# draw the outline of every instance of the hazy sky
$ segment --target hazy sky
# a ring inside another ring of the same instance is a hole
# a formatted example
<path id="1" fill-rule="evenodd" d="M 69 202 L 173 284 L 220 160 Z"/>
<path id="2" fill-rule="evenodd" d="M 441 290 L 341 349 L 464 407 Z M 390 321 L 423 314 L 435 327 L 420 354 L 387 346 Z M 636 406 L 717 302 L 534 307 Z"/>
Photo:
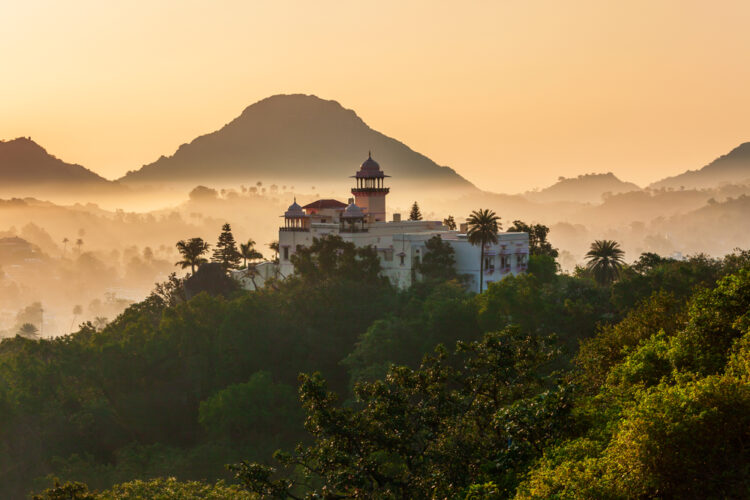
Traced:
<path id="1" fill-rule="evenodd" d="M 63 160 L 80 163 L 111 179 L 174 151 L 178 145 L 222 126 L 253 102 L 276 93 L 313 93 L 353 109 L 373 128 L 402 141 L 442 165 L 449 165 L 484 189 L 509 192 L 550 184 L 560 175 L 612 171 L 622 178 L 641 184 L 702 165 L 750 138 L 750 1 L 500 1 L 244 1 L 66 1 L 0 0 L 0 139 L 29 136 Z"/>

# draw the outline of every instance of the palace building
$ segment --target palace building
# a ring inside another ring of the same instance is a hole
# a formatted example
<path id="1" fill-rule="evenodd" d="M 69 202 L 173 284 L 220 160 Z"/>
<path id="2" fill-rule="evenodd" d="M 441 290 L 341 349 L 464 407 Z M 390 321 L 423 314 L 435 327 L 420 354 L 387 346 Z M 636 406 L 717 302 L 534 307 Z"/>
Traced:
<path id="1" fill-rule="evenodd" d="M 284 222 L 279 231 L 279 273 L 283 277 L 293 274 L 294 268 L 290 259 L 298 247 L 311 245 L 313 239 L 333 234 L 360 247 L 371 246 L 377 250 L 384 273 L 395 285 L 405 288 L 411 285 L 414 278 L 418 279 L 417 266 L 426 250 L 425 242 L 437 234 L 455 250 L 456 270 L 459 274 L 467 276 L 469 289 L 479 292 L 480 247 L 469 243 L 464 223 L 460 231 L 450 230 L 439 221 L 421 221 L 401 220 L 400 214 L 394 213 L 390 222 L 386 217 L 386 199 L 390 189 L 385 186 L 386 175 L 370 154 L 353 177 L 356 185 L 351 191 L 353 197 L 346 203 L 332 199 L 322 199 L 301 207 L 295 199 L 283 216 Z M 488 284 L 526 271 L 528 260 L 528 234 L 499 232 L 497 244 L 485 246 L 484 282 Z"/>

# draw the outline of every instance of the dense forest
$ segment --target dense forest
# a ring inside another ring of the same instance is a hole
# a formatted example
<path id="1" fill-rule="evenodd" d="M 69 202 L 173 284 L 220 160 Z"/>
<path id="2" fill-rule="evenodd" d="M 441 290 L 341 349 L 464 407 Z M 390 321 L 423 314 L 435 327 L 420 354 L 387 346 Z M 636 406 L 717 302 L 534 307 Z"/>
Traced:
<path id="1" fill-rule="evenodd" d="M 750 486 L 750 253 L 738 251 L 719 260 L 697 255 L 680 261 L 647 253 L 609 274 L 581 267 L 569 275 L 560 272 L 551 249 L 533 241 L 528 273 L 491 284 L 482 294 L 468 294 L 450 269 L 451 247 L 434 242 L 422 264 L 418 284 L 400 291 L 381 276 L 377 255 L 331 236 L 294 255 L 296 275 L 252 293 L 241 290 L 217 268 L 206 265 L 185 281 L 173 277 L 102 329 L 85 323 L 77 333 L 49 340 L 5 339 L 0 344 L 0 498 L 79 499 L 168 498 L 458 498 L 462 499 L 539 498 L 735 498 L 748 496 Z"/>

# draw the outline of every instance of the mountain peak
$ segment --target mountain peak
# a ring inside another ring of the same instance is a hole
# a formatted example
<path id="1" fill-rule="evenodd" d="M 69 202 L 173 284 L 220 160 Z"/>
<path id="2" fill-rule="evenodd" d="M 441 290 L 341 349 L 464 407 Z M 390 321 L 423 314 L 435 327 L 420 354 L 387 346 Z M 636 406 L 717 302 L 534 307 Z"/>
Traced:
<path id="1" fill-rule="evenodd" d="M 564 201 L 598 203 L 602 201 L 602 196 L 606 193 L 620 193 L 640 190 L 641 188 L 633 183 L 622 181 L 611 172 L 605 173 L 596 173 L 582 174 L 576 177 L 566 178 L 561 176 L 555 184 L 539 191 L 527 192 L 524 196 L 534 201 L 543 202 L 560 202 Z"/>
<path id="2" fill-rule="evenodd" d="M 689 170 L 681 174 L 663 179 L 654 183 L 649 187 L 656 188 L 680 188 L 697 189 L 715 187 L 724 183 L 744 184 L 750 182 L 750 142 L 743 142 L 728 153 L 717 158 L 700 169 L 696 170 Z"/>
<path id="3" fill-rule="evenodd" d="M 187 183 L 247 182 L 260 179 L 301 184 L 309 181 L 315 184 L 346 181 L 360 165 L 369 150 L 375 151 L 380 162 L 396 182 L 417 182 L 434 187 L 476 189 L 451 168 L 441 166 L 398 141 L 372 129 L 352 110 L 345 108 L 338 102 L 304 94 L 281 94 L 268 97 L 245 108 L 239 116 L 217 131 L 201 136 L 182 146 L 171 156 L 161 158 L 135 172 L 129 172 L 122 180 L 128 183 L 162 183 L 180 181 Z"/>
<path id="4" fill-rule="evenodd" d="M 93 172 L 79 165 L 67 163 L 50 154 L 41 146 L 28 137 L 21 137 L 6 141 L 0 141 L 0 185 L 4 188 L 12 188 L 11 194 L 18 195 L 15 189 L 23 186 L 28 187 L 61 184 L 79 187 L 96 185 L 101 186 L 112 184 Z"/>

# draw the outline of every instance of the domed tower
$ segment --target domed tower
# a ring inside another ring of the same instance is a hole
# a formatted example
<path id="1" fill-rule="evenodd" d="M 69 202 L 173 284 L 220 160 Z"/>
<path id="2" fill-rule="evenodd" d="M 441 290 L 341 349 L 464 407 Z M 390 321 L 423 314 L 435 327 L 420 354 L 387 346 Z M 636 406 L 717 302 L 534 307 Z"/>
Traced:
<path id="1" fill-rule="evenodd" d="M 297 203 L 295 198 L 293 203 L 284 214 L 285 223 L 284 227 L 280 228 L 283 231 L 305 231 L 309 230 L 309 216 L 305 214 L 301 206 Z"/>
<path id="2" fill-rule="evenodd" d="M 391 177 L 384 174 L 379 165 L 376 161 L 372 159 L 371 153 L 368 153 L 368 159 L 364 161 L 354 177 L 356 180 L 356 188 L 353 188 L 351 192 L 356 197 L 354 203 L 365 212 L 368 222 L 386 221 L 386 209 L 385 200 L 386 196 L 389 192 L 389 188 L 385 187 L 384 182 L 385 177 Z"/>

